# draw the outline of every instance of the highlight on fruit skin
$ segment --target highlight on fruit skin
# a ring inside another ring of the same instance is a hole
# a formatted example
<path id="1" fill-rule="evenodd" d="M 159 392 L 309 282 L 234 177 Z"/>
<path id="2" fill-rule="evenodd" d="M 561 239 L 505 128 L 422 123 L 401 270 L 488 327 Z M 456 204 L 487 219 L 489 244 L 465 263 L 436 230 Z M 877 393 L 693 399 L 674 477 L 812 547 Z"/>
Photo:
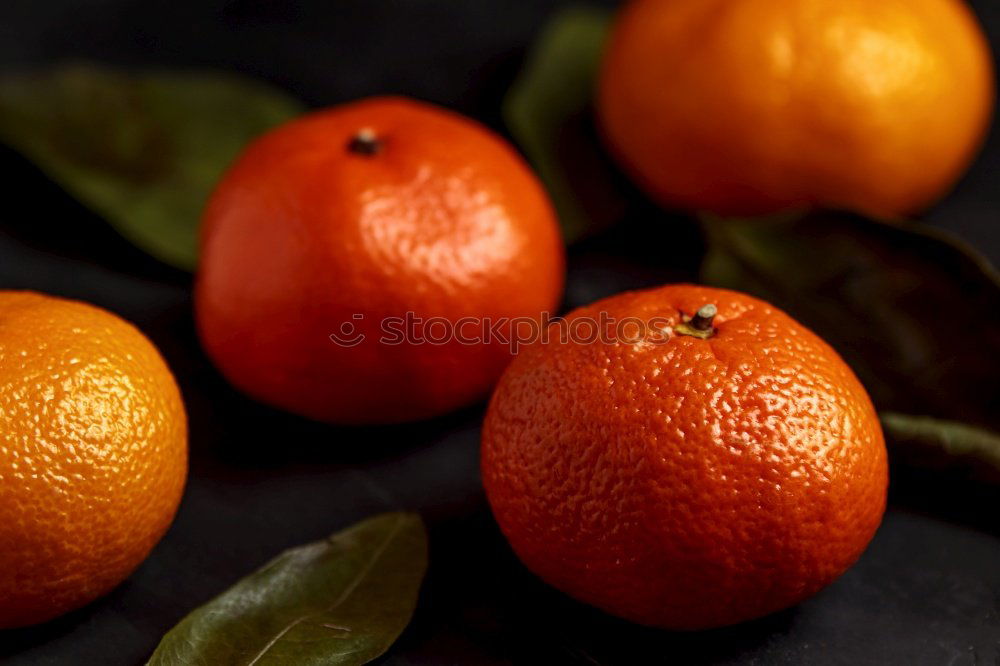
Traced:
<path id="1" fill-rule="evenodd" d="M 482 433 L 482 477 L 497 524 L 522 562 L 543 580 L 581 601 L 640 624 L 678 630 L 708 629 L 743 622 L 798 604 L 835 580 L 860 557 L 878 527 L 885 508 L 888 477 L 887 456 L 880 424 L 868 395 L 851 370 L 827 344 L 778 309 L 738 292 L 688 285 L 675 285 L 616 295 L 570 313 L 566 321 L 649 321 L 647 336 L 563 342 L 557 334 L 524 349 L 505 372 L 491 400 Z M 714 332 L 705 338 L 691 333 L 707 327 Z"/>
<path id="2" fill-rule="evenodd" d="M 138 567 L 169 527 L 179 506 L 187 474 L 187 422 L 182 398 L 171 372 L 155 347 L 139 330 L 115 315 L 88 304 L 25 291 L 0 291 L 0 629 L 41 623 L 87 604 L 110 591 Z"/>
<path id="3" fill-rule="evenodd" d="M 219 183 L 203 216 L 201 260 L 194 291 L 197 326 L 205 351 L 231 383 L 254 398 L 308 418 L 340 424 L 393 423 L 434 417 L 486 398 L 511 356 L 507 320 L 538 319 L 560 303 L 564 279 L 564 248 L 553 207 L 536 176 L 507 142 L 473 120 L 443 109 L 399 96 L 364 100 L 308 114 L 270 132 L 247 147 Z M 499 325 L 499 335 L 480 335 L 483 325 Z M 442 326 L 455 333 L 440 341 Z"/>
<path id="4" fill-rule="evenodd" d="M 810 207 L 839 208 L 890 219 L 920 212 L 948 193 L 966 170 L 985 138 L 994 107 L 995 83 L 990 45 L 965 0 L 634 0 L 623 6 L 604 52 L 596 103 L 600 126 L 610 152 L 643 189 L 666 206 L 725 215 L 749 216 Z"/>

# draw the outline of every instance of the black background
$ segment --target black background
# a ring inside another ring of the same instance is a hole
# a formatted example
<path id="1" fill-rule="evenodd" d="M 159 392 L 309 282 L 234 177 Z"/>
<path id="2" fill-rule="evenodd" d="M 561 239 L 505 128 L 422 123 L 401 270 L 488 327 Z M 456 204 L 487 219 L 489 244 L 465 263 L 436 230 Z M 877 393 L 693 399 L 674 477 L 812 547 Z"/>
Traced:
<path id="1" fill-rule="evenodd" d="M 819 596 L 790 611 L 731 629 L 679 635 L 630 626 L 574 603 L 542 585 L 518 564 L 492 522 L 477 479 L 479 406 L 427 423 L 387 428 L 343 429 L 312 423 L 257 405 L 232 391 L 211 368 L 196 342 L 190 312 L 190 276 L 146 258 L 12 151 L 0 149 L 4 202 L 0 219 L 0 288 L 29 288 L 94 302 L 135 322 L 160 346 L 182 385 L 191 420 L 191 476 L 176 523 L 145 564 L 107 598 L 44 626 L 0 633 L 0 662 L 15 664 L 140 664 L 164 633 L 184 615 L 286 547 L 317 539 L 375 512 L 397 508 L 421 510 L 431 529 L 431 568 L 414 622 L 383 664 L 705 664 L 998 664 L 1000 659 L 1000 496 L 995 488 L 936 473 L 894 468 L 891 506 L 882 528 L 859 564 Z M 227 2 L 204 0 L 7 0 L 0 5 L 0 66 L 4 72 L 76 58 L 129 66 L 211 67 L 239 71 L 271 81 L 317 107 L 382 92 L 408 94 L 465 112 L 502 131 L 498 104 L 534 37 L 560 3 L 554 0 L 242 0 Z M 572 248 L 566 305 L 573 306 L 625 289 L 695 278 L 701 239 L 691 227 L 652 227 L 637 219 Z M 954 231 L 1000 262 L 1000 146 L 995 132 L 982 156 L 955 193 L 925 217 L 934 224 Z M 1000 44 L 1000 4 L 983 0 L 973 3 L 995 44 Z"/>

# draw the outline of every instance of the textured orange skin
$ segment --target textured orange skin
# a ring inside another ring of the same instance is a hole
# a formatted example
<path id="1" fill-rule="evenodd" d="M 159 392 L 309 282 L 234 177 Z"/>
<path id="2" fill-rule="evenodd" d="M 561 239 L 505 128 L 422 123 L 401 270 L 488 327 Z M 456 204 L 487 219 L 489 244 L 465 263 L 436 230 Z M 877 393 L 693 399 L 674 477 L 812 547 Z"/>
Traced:
<path id="1" fill-rule="evenodd" d="M 433 417 L 485 397 L 512 356 L 505 344 L 379 345 L 381 320 L 411 311 L 423 318 L 538 317 L 559 302 L 564 278 L 564 252 L 553 208 L 533 173 L 505 142 L 466 117 L 402 98 L 375 98 L 307 115 L 277 129 L 252 144 L 219 183 L 204 216 L 202 258 L 194 298 L 203 346 L 230 382 L 260 400 L 311 418 L 336 423 L 389 423 Z M 384 142 L 378 155 L 359 155 L 346 150 L 351 138 L 367 127 Z M 328 337 L 350 322 L 366 341 L 351 348 L 336 346 Z"/>
<path id="2" fill-rule="evenodd" d="M 109 592 L 142 562 L 170 525 L 179 503 L 187 474 L 186 418 L 180 393 L 170 372 L 154 346 L 134 327 L 108 312 L 89 305 L 28 292 L 0 291 L 0 629 L 40 623 L 79 607 Z"/>
<path id="3" fill-rule="evenodd" d="M 506 370 L 492 399 L 483 429 L 482 470 L 486 492 L 500 527 L 525 565 L 547 582 L 575 598 L 637 623 L 674 629 L 701 629 L 739 623 L 798 603 L 834 580 L 860 556 L 879 525 L 885 506 L 888 476 L 886 450 L 877 416 L 863 387 L 838 355 L 819 338 L 768 304 L 736 292 L 683 285 L 618 295 L 572 312 L 569 320 L 606 311 L 613 317 L 667 317 L 671 331 L 681 312 L 689 315 L 708 302 L 718 305 L 717 335 L 708 340 L 674 334 L 661 344 L 536 344 L 525 349 Z"/>
<path id="4" fill-rule="evenodd" d="M 623 165 L 650 194 L 669 206 L 747 216 L 818 205 L 844 208 L 891 218 L 921 210 L 948 192 L 967 167 L 981 143 L 992 114 L 995 93 L 992 60 L 985 36 L 963 0 L 633 0 L 622 12 L 605 53 L 598 95 L 599 115 L 608 144 Z"/>

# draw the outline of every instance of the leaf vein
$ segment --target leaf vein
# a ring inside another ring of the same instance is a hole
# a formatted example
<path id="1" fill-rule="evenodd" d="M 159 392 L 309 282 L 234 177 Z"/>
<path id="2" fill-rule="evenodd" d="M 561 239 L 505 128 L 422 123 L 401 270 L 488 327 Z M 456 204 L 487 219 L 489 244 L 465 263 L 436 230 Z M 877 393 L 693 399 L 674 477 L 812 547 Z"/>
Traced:
<path id="1" fill-rule="evenodd" d="M 402 528 L 405 519 L 401 517 L 382 543 L 378 547 L 369 561 L 354 580 L 348 585 L 337 599 L 328 607 L 317 613 L 312 613 L 301 616 L 292 621 L 272 638 L 252 660 L 248 662 L 248 666 L 253 666 L 271 650 L 278 641 L 297 625 L 311 617 L 331 612 L 347 599 L 360 585 L 372 570 L 389 545 Z"/>

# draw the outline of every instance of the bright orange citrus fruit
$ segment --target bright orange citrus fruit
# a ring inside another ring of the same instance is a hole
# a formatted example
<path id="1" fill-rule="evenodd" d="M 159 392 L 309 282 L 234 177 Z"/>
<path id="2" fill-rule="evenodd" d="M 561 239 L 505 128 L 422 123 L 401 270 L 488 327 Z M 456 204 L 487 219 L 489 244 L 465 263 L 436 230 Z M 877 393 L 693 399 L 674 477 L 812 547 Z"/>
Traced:
<path id="1" fill-rule="evenodd" d="M 622 10 L 605 53 L 598 95 L 599 116 L 611 151 L 644 188 L 666 205 L 725 214 L 750 215 L 811 206 L 839 207 L 883 217 L 895 217 L 919 211 L 943 196 L 964 172 L 981 143 L 992 114 L 994 79 L 989 43 L 963 0 L 633 0 Z"/>
<path id="2" fill-rule="evenodd" d="M 564 277 L 564 251 L 553 208 L 537 179 L 508 143 L 471 120 L 439 108 L 401 98 L 375 98 L 314 113 L 280 127 L 252 144 L 219 183 L 204 216 L 202 253 L 194 300 L 199 328 L 206 351 L 232 383 L 259 400 L 314 419 L 338 423 L 381 423 L 430 418 L 485 397 L 511 358 L 509 319 L 536 319 L 559 303 Z"/>
<path id="3" fill-rule="evenodd" d="M 490 404 L 483 431 L 482 470 L 486 491 L 498 524 L 525 565 L 555 587 L 580 600 L 637 623 L 675 629 L 700 629 L 738 623 L 796 604 L 832 582 L 860 556 L 880 523 L 887 498 L 887 455 L 879 422 L 867 393 L 847 365 L 821 339 L 772 306 L 737 292 L 685 285 L 621 294 L 572 312 L 568 322 L 599 321 L 601 311 L 617 322 L 637 318 L 622 329 L 624 335 L 597 342 L 562 342 L 558 335 L 526 348 L 505 371 Z M 660 321 L 641 337 L 635 337 L 635 321 L 652 322 Z"/>
<path id="4" fill-rule="evenodd" d="M 0 291 L 0 574 L 0 628 L 23 626 L 47 620 L 83 605 L 110 591 L 142 562 L 170 525 L 179 503 L 187 473 L 186 418 L 180 394 L 171 373 L 153 345 L 138 330 L 113 314 L 89 305 L 28 292 Z"/>

